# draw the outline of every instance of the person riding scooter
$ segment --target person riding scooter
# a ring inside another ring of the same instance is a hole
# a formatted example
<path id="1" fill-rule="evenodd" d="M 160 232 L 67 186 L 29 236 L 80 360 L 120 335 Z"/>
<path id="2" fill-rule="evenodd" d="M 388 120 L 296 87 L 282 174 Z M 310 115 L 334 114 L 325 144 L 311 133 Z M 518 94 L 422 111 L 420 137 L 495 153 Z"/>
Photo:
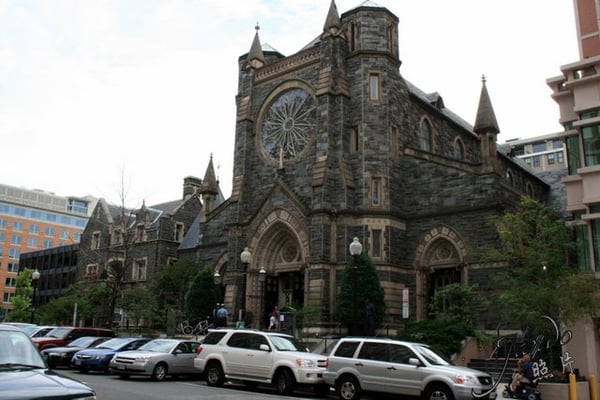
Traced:
<path id="1" fill-rule="evenodd" d="M 534 389 L 537 385 L 533 371 L 533 363 L 529 354 L 525 354 L 522 358 L 517 361 L 517 368 L 512 377 L 511 384 L 506 386 L 502 396 L 512 398 L 530 400 L 537 400 L 541 399 L 540 392 Z"/>

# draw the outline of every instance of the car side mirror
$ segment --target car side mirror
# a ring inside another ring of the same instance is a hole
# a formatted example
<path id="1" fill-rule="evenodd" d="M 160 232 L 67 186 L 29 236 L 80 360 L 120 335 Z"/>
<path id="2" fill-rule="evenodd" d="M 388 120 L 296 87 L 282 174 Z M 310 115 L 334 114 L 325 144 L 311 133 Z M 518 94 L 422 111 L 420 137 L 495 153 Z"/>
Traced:
<path id="1" fill-rule="evenodd" d="M 260 344 L 259 346 L 259 350 L 266 351 L 270 351 L 270 347 L 266 344 Z"/>
<path id="2" fill-rule="evenodd" d="M 418 358 L 415 358 L 411 357 L 410 359 L 409 357 L 408 363 L 411 365 L 417 366 L 421 366 L 421 363 Z"/>

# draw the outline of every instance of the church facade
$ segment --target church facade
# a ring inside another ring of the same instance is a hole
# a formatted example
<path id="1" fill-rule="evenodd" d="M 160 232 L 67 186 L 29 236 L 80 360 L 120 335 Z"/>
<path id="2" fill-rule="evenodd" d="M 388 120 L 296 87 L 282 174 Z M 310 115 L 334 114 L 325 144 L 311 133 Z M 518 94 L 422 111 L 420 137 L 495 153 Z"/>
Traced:
<path id="1" fill-rule="evenodd" d="M 213 266 L 222 286 L 223 300 L 237 320 L 244 309 L 253 312 L 253 327 L 264 327 L 266 315 L 274 307 L 319 306 L 321 317 L 319 327 L 323 332 L 336 328 L 335 308 L 343 270 L 351 257 L 347 248 L 356 236 L 375 265 L 385 292 L 386 325 L 403 323 L 403 303 L 410 319 L 427 319 L 429 301 L 435 290 L 450 283 L 478 284 L 483 291 L 493 287 L 492 275 L 503 265 L 482 262 L 479 255 L 488 247 L 497 247 L 499 238 L 489 219 L 517 206 L 522 195 L 544 200 L 549 194 L 549 186 L 495 146 L 499 127 L 483 79 L 478 112 L 473 126 L 446 108 L 439 93 L 425 93 L 401 76 L 397 16 L 387 9 L 367 2 L 340 15 L 333 0 L 317 38 L 295 54 L 287 56 L 261 46 L 258 28 L 249 52 L 239 57 L 239 66 L 232 194 L 226 201 L 218 202 L 218 184 L 202 193 L 203 211 L 180 248 L 180 256 L 194 254 L 201 263 Z M 246 248 L 251 256 L 242 262 L 240 255 Z M 214 177 L 207 174 L 204 183 L 207 189 Z M 482 316 L 481 324 L 493 323 Z"/>

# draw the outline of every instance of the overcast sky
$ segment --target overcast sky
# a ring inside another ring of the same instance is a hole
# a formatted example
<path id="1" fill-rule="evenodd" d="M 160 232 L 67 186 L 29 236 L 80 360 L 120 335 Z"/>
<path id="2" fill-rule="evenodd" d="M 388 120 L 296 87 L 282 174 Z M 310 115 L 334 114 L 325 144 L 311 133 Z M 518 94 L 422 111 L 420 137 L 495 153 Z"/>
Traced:
<path id="1" fill-rule="evenodd" d="M 293 54 L 321 33 L 331 0 L 0 0 L 0 183 L 74 196 L 94 195 L 119 204 L 121 188 L 125 188 L 128 206 L 150 205 L 181 198 L 184 176 L 203 177 L 211 154 L 226 198 L 231 194 L 238 57 L 248 52 L 258 23 L 260 39 L 285 55 Z M 424 91 L 441 93 L 445 106 L 473 124 L 481 88 L 481 77 L 484 73 L 501 132 L 499 142 L 561 131 L 557 109 L 545 80 L 560 74 L 560 66 L 579 60 L 572 0 L 377 0 L 400 18 L 399 39 L 402 76 Z M 363 0 L 335 0 L 340 14 L 361 4 Z"/>

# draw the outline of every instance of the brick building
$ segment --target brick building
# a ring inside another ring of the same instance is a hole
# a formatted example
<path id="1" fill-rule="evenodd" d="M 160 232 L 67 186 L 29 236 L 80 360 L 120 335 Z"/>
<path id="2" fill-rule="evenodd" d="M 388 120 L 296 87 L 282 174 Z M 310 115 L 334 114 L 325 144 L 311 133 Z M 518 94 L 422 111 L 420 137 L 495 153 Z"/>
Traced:
<path id="1" fill-rule="evenodd" d="M 375 264 L 385 293 L 387 324 L 402 323 L 402 290 L 409 289 L 408 310 L 411 319 L 426 319 L 429 299 L 436 289 L 452 282 L 478 283 L 483 290 L 490 289 L 492 273 L 503 265 L 484 264 L 477 256 L 484 248 L 497 245 L 498 237 L 489 219 L 517 205 L 522 195 L 546 200 L 550 187 L 526 168 L 495 147 L 499 126 L 483 79 L 479 101 L 476 119 L 473 126 L 448 109 L 439 93 L 425 93 L 401 76 L 398 35 L 398 18 L 390 10 L 367 2 L 340 15 L 333 0 L 318 37 L 295 54 L 285 56 L 269 47 L 262 50 L 258 29 L 248 52 L 239 58 L 239 68 L 232 196 L 217 207 L 205 207 L 180 248 L 180 254 L 195 253 L 222 277 L 224 300 L 237 318 L 241 309 L 253 310 L 255 327 L 265 324 L 261 319 L 274 305 L 320 305 L 322 332 L 336 327 L 334 312 L 343 269 L 349 259 L 348 246 L 356 236 Z M 239 256 L 248 247 L 252 260 L 243 264 Z M 480 324 L 492 326 L 482 312 Z"/>

